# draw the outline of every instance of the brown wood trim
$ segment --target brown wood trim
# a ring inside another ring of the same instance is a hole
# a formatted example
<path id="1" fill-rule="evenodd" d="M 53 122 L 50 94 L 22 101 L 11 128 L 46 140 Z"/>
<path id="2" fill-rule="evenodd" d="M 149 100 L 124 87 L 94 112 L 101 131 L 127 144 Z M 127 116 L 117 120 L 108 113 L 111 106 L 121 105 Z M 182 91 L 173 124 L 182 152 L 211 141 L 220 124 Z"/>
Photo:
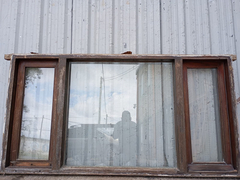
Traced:
<path id="1" fill-rule="evenodd" d="M 223 61 L 220 65 L 219 63 L 218 72 L 218 93 L 219 97 L 220 113 L 221 128 L 221 132 L 222 144 L 224 161 L 228 164 L 230 164 L 232 163 L 231 150 L 230 131 L 228 112 L 228 108 L 227 97 L 226 87 L 225 74 L 224 65 Z"/>
<path id="2" fill-rule="evenodd" d="M 177 163 L 179 169 L 181 173 L 187 172 L 187 157 L 186 144 L 186 140 L 185 129 L 186 131 L 185 125 L 184 108 L 184 104 L 183 85 L 183 60 L 180 58 L 176 58 L 174 62 L 174 86 L 175 84 L 174 91 L 174 96 L 175 122 L 175 129 L 176 143 Z"/>
<path id="3" fill-rule="evenodd" d="M 163 60 L 180 58 L 192 60 L 192 59 L 197 60 L 204 60 L 208 61 L 210 59 L 215 61 L 216 60 L 217 61 L 221 59 L 226 59 L 230 57 L 232 57 L 234 61 L 234 55 L 206 55 L 193 55 L 167 54 L 147 55 L 141 54 L 143 55 L 133 54 L 83 54 L 13 54 L 16 58 L 29 59 L 36 59 L 51 58 L 56 59 L 60 58 L 73 59 L 78 59 L 78 61 L 84 60 L 89 61 L 93 60 L 100 61 L 109 61 L 136 60 L 143 60 L 147 61 L 152 59 L 153 60 Z"/>
<path id="4" fill-rule="evenodd" d="M 56 152 L 56 142 L 55 144 L 57 138 L 56 133 L 57 135 L 57 129 L 56 125 L 58 122 L 58 120 L 56 116 L 57 107 L 56 109 L 57 103 L 57 99 L 58 95 L 57 90 L 58 76 L 57 78 L 58 69 L 57 64 L 58 66 L 57 60 L 53 62 L 55 63 L 54 66 L 55 70 L 54 75 L 53 99 L 52 110 L 52 115 L 51 130 L 50 139 L 49 156 L 49 160 L 51 163 L 52 169 L 55 165 L 55 161 L 54 163 Z"/>
<path id="5" fill-rule="evenodd" d="M 56 138 L 53 138 L 53 155 L 52 166 L 53 170 L 61 169 L 60 168 L 63 163 L 64 144 L 63 140 L 65 136 L 65 118 L 66 106 L 65 108 L 66 102 L 66 80 L 67 74 L 66 76 L 67 60 L 64 58 L 60 58 L 58 61 L 56 76 L 58 78 L 56 82 L 56 87 L 57 87 L 55 91 L 57 101 L 56 104 L 56 120 L 54 124 L 53 123 L 54 128 L 55 126 L 53 134 Z"/>
<path id="6" fill-rule="evenodd" d="M 184 105 L 185 121 L 185 125 L 186 137 L 185 137 L 187 142 L 189 142 L 186 145 L 187 161 L 187 162 L 189 165 L 192 161 L 192 157 L 191 140 L 190 124 L 189 109 L 189 103 L 188 88 L 188 84 L 187 71 L 187 67 L 184 62 L 183 69 L 183 84 L 184 100 Z"/>
<path id="7" fill-rule="evenodd" d="M 10 80 L 8 88 L 8 96 L 6 104 L 6 114 L 5 129 L 3 135 L 2 154 L 2 158 L 1 167 L 4 172 L 6 166 L 9 166 L 10 158 L 10 151 L 11 135 L 12 131 L 11 129 L 13 110 L 15 95 L 14 97 L 16 86 L 16 77 L 17 71 L 16 64 L 17 66 L 16 59 L 13 55 L 10 65 L 11 69 Z"/>
<path id="8" fill-rule="evenodd" d="M 18 157 L 19 146 L 20 132 L 21 127 L 22 111 L 24 93 L 24 89 L 25 81 L 24 83 L 25 71 L 25 64 L 24 62 L 20 62 L 18 68 L 17 86 L 16 93 L 16 97 L 15 101 L 13 119 L 13 123 L 12 127 L 13 127 L 12 133 L 11 144 L 10 159 L 10 164 L 12 164 L 11 162 L 15 162 Z"/>
<path id="9" fill-rule="evenodd" d="M 12 133 L 10 137 L 11 137 L 11 143 L 9 155 L 10 157 L 8 164 L 9 165 L 26 165 L 29 160 L 24 161 L 22 160 L 17 160 L 18 156 L 20 140 L 20 135 L 22 119 L 22 110 L 24 93 L 25 85 L 25 68 L 28 67 L 42 67 L 55 68 L 57 63 L 57 61 L 56 60 L 46 61 L 45 60 L 41 61 L 23 60 L 19 60 L 18 58 L 19 65 L 15 67 L 19 70 L 18 71 L 15 75 L 17 76 L 16 89 L 16 96 L 15 100 L 13 104 L 14 108 L 13 113 L 13 121 L 11 126 L 8 127 L 12 128 Z M 42 164 L 42 166 L 48 165 L 49 166 L 51 159 L 52 154 L 51 149 L 51 144 L 52 140 L 50 140 L 49 160 L 43 161 L 41 160 L 37 161 L 31 161 L 32 166 L 38 165 Z M 54 109 L 52 112 L 52 119 L 54 119 Z M 51 139 L 53 138 L 52 134 L 52 130 L 51 133 Z M 54 95 L 53 100 L 54 102 L 55 96 L 57 95 Z M 56 85 L 54 85 L 54 89 L 56 89 Z M 55 106 L 53 102 L 53 110 Z M 54 80 L 54 84 L 55 82 L 57 80 Z"/>
<path id="10" fill-rule="evenodd" d="M 168 175 L 167 174 L 171 175 L 176 174 L 180 171 L 179 170 L 175 168 L 160 168 L 162 169 L 156 168 L 145 168 L 143 167 L 139 168 L 113 167 L 94 167 L 96 168 L 88 167 L 81 168 L 75 167 L 65 167 L 61 169 L 60 172 L 69 174 L 72 173 L 78 173 L 93 174 L 91 175 L 96 174 L 101 175 L 99 174 L 108 175 L 121 175 L 140 176 L 154 176 L 162 174 Z"/>
<path id="11" fill-rule="evenodd" d="M 207 172 L 211 171 L 216 172 L 216 171 L 233 172 L 234 170 L 233 166 L 228 164 L 211 164 L 205 163 L 207 164 L 189 164 L 188 167 L 189 172 L 199 172 L 203 171 Z"/>
<path id="12" fill-rule="evenodd" d="M 235 89 L 234 84 L 233 75 L 233 71 L 232 62 L 230 58 L 228 58 L 226 63 L 225 64 L 225 71 L 227 75 L 226 78 L 226 87 L 228 100 L 229 110 L 229 119 L 230 129 L 231 141 L 232 153 L 232 157 L 233 165 L 236 170 L 237 168 L 239 173 L 240 172 L 239 161 L 240 163 L 240 158 L 238 155 L 239 151 L 238 153 L 239 142 L 238 140 L 239 136 L 238 127 L 238 123 L 236 114 L 236 105 L 235 100 L 236 98 L 234 90 Z"/>
<path id="13" fill-rule="evenodd" d="M 32 161 L 15 161 L 17 162 L 13 165 L 16 166 L 21 166 L 36 167 L 42 167 L 42 166 L 46 167 L 50 167 L 51 165 L 51 163 L 50 162 L 42 161 L 37 161 L 39 162 L 34 161 L 30 162 Z"/>
<path id="14" fill-rule="evenodd" d="M 65 108 L 66 106 L 65 111 L 66 109 L 64 116 L 65 119 L 63 129 L 64 134 L 63 135 L 63 144 L 62 149 L 63 147 L 62 155 L 62 159 L 61 166 L 63 166 L 65 165 L 65 161 L 67 157 L 66 158 L 67 154 L 67 142 L 68 126 L 69 109 L 70 93 L 70 84 L 71 74 L 70 76 L 71 70 L 71 61 L 70 63 L 67 59 L 66 70 L 66 85 L 65 94 L 66 92 L 65 101 Z"/>

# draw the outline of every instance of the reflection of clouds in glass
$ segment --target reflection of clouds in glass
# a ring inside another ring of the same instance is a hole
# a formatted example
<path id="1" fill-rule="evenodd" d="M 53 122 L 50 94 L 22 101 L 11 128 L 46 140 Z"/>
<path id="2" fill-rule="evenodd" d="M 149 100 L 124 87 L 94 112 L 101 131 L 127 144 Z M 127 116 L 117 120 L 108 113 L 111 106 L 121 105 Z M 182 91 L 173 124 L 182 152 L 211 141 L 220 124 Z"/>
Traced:
<path id="1" fill-rule="evenodd" d="M 136 104 L 136 74 L 137 64 L 102 64 L 80 64 L 72 64 L 71 69 L 70 95 L 69 116 L 69 126 L 70 126 L 77 122 L 84 124 L 85 123 L 89 124 L 94 123 L 94 124 L 98 123 L 99 109 L 100 79 L 104 73 L 104 77 L 109 77 L 102 81 L 101 112 L 101 124 L 105 123 L 107 117 L 107 123 L 115 123 L 121 120 L 122 111 L 127 110 L 131 112 L 133 122 L 136 121 L 136 110 L 133 105 Z"/>
<path id="2" fill-rule="evenodd" d="M 35 101 L 40 102 L 46 104 L 48 104 L 52 102 L 53 86 L 54 69 L 52 68 L 39 68 L 41 71 L 43 73 L 39 75 L 39 78 L 34 79 L 32 82 L 28 83 L 27 87 L 25 89 L 25 94 L 29 97 L 30 95 L 32 99 L 34 96 L 34 99 Z"/>
<path id="3" fill-rule="evenodd" d="M 24 99 L 24 107 L 22 115 L 22 120 L 21 135 L 23 136 L 35 138 L 40 138 L 46 139 L 50 139 L 51 119 L 52 113 L 52 109 L 54 78 L 54 68 L 37 68 L 40 70 L 36 71 L 36 68 L 27 68 L 29 74 L 33 77 L 41 70 L 41 74 L 37 78 L 32 78 L 30 82 L 25 86 Z M 27 78 L 31 78 L 30 76 Z"/>

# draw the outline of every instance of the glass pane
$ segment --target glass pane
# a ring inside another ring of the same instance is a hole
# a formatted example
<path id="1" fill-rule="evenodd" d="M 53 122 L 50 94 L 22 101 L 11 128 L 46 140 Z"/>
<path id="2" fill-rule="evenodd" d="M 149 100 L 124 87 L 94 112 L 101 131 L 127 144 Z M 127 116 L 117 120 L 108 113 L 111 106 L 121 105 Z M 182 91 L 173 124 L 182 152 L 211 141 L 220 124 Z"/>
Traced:
<path id="1" fill-rule="evenodd" d="M 128 63 L 124 64 L 120 63 L 105 64 L 87 63 L 89 64 L 72 63 L 70 77 L 70 92 L 69 107 L 66 166 L 119 166 L 124 167 L 128 166 L 137 167 L 176 167 L 175 137 L 174 130 L 174 113 L 173 90 L 173 76 L 172 63 Z"/>
<path id="2" fill-rule="evenodd" d="M 23 110 L 22 115 L 21 136 L 20 140 L 19 159 L 28 160 L 48 160 L 49 156 L 49 152 L 50 132 L 51 128 L 52 108 L 53 95 L 54 75 L 54 68 L 26 68 L 25 81 L 25 88 Z"/>
<path id="3" fill-rule="evenodd" d="M 217 77 L 217 69 L 187 69 L 188 81 L 189 105 L 191 136 L 192 152 L 192 156 L 193 162 L 214 162 L 223 161 L 221 140 L 220 115 L 219 109 Z"/>

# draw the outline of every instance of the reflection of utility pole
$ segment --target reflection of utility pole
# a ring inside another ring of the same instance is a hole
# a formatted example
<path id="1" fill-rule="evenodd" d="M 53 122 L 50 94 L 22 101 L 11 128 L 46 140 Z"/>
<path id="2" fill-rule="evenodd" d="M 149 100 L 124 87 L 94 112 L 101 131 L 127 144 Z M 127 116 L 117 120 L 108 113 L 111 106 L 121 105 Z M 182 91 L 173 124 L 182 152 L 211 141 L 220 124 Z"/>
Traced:
<path id="1" fill-rule="evenodd" d="M 42 117 L 40 132 L 40 138 L 41 140 L 42 127 L 44 118 L 44 114 Z"/>
<path id="2" fill-rule="evenodd" d="M 101 118 L 101 103 L 102 89 L 102 83 L 103 79 L 104 78 L 100 77 L 100 88 L 99 101 L 99 113 L 98 124 L 100 124 Z"/>

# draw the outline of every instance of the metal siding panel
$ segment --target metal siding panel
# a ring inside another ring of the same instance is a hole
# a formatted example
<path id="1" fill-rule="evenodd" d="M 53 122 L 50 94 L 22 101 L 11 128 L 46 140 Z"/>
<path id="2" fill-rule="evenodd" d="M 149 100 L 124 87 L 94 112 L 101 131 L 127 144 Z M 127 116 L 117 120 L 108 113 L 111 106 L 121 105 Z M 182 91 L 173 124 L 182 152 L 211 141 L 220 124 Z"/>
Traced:
<path id="1" fill-rule="evenodd" d="M 4 133 L 3 132 L 5 118 L 6 104 L 7 91 L 8 87 L 9 67 L 10 63 L 9 62 L 4 60 L 4 54 L 7 53 L 12 53 L 14 50 L 15 37 L 17 13 L 17 9 L 18 5 L 17 1 L 8 1 L 0 0 L 0 5 L 1 3 L 0 10 L 0 61 L 1 62 L 0 69 L 0 134 Z M 0 154 L 2 151 L 2 136 L 0 136 L 0 150 L 1 148 Z M 2 153 L 0 156 L 1 157 Z"/>
<path id="2" fill-rule="evenodd" d="M 136 1 L 130 1 L 129 8 L 130 13 L 129 16 L 130 20 L 129 21 L 130 30 L 129 35 L 129 47 L 128 45 L 127 50 L 132 51 L 135 55 L 136 53 L 136 33 L 137 29 L 136 24 L 136 15 L 137 11 L 136 6 Z"/>
<path id="3" fill-rule="evenodd" d="M 235 54 L 234 38 L 233 37 L 234 33 L 233 28 L 233 23 L 232 12 L 231 1 L 217 0 L 211 0 L 213 1 L 209 1 L 209 9 L 210 15 L 209 13 L 210 21 L 211 40 L 212 44 L 211 43 L 212 50 L 211 54 Z"/>
<path id="4" fill-rule="evenodd" d="M 162 19 L 161 23 L 162 31 L 162 54 L 185 54 L 185 32 L 184 11 L 184 5 L 183 1 L 174 1 L 162 0 L 161 3 L 161 15 Z"/>
<path id="5" fill-rule="evenodd" d="M 147 13 L 146 6 L 146 1 L 144 0 L 138 0 L 137 3 L 138 10 L 137 15 L 138 19 L 137 20 L 137 49 L 136 53 L 139 54 L 147 54 L 147 35 L 146 37 L 147 32 L 146 27 L 147 27 L 146 22 L 146 11 Z"/>
<path id="6" fill-rule="evenodd" d="M 68 0 L 57 1 L 55 2 L 50 0 L 46 1 L 30 1 L 26 0 L 18 1 L 8 1 L 0 0 L 1 7 L 0 16 L 0 61 L 1 59 L 0 73 L 0 135 L 4 127 L 4 122 L 6 107 L 6 100 L 8 84 L 9 70 L 9 62 L 4 60 L 4 54 L 11 53 L 28 53 L 32 52 L 49 53 L 70 53 L 70 48 L 71 32 L 69 27 L 71 14 L 71 4 Z M 0 137 L 0 149 L 2 149 L 2 140 Z M 68 7 L 65 7 L 67 3 Z"/>
<path id="7" fill-rule="evenodd" d="M 238 41 L 237 41 L 240 34 L 239 31 L 239 24 L 238 19 L 240 16 L 239 12 L 240 6 L 239 1 L 234 1 L 214 0 L 210 0 L 209 3 L 210 15 L 209 13 L 210 24 L 211 40 L 211 44 L 212 54 L 239 54 L 239 50 L 238 46 L 240 45 Z M 239 82 L 240 77 L 239 72 L 239 60 L 235 61 L 237 62 L 233 62 L 234 75 L 235 87 L 236 98 L 240 97 L 239 92 L 240 87 Z M 240 124 L 240 103 L 238 103 L 237 106 L 237 115 L 238 121 Z M 239 133 L 240 131 L 240 126 L 239 128 Z"/>
<path id="8" fill-rule="evenodd" d="M 208 11 L 208 4 L 207 6 L 208 0 L 200 1 L 189 1 L 185 0 L 185 10 L 186 36 L 186 54 L 210 54 L 210 40 L 209 36 L 210 36 L 209 32 Z"/>
<path id="9" fill-rule="evenodd" d="M 136 43 L 136 54 L 160 54 L 161 52 L 161 25 L 160 6 L 160 2 L 155 0 L 154 1 L 138 0 L 137 0 L 136 9 L 137 7 L 136 24 L 136 38 L 137 36 Z"/>

